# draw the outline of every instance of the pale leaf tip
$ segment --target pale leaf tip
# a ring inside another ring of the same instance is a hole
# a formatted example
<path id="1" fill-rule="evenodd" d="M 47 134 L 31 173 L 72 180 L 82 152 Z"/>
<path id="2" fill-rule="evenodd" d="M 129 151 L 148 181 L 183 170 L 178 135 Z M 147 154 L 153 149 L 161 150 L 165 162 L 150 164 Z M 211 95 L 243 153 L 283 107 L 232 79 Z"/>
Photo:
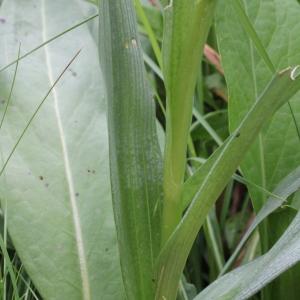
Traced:
<path id="1" fill-rule="evenodd" d="M 292 80 L 296 80 L 300 75 L 300 65 L 295 66 L 292 70 L 291 69 L 290 77 Z"/>
<path id="2" fill-rule="evenodd" d="M 167 9 L 171 9 L 173 6 L 173 0 L 170 0 L 169 4 L 167 6 L 166 5 L 164 9 L 167 10 Z"/>

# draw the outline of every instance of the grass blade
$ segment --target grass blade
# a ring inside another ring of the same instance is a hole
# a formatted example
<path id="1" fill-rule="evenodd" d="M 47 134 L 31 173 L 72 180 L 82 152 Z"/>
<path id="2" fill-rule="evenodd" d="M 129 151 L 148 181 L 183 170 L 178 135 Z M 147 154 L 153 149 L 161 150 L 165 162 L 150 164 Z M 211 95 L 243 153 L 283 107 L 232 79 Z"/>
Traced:
<path id="1" fill-rule="evenodd" d="M 95 14 L 76 24 L 67 29 L 60 33 L 45 41 L 36 47 L 35 47 L 29 51 L 24 54 L 20 56 L 16 59 L 2 67 L 0 67 L 0 72 L 1 72 L 7 69 L 11 66 L 17 63 L 25 58 L 29 56 L 38 50 L 50 43 L 61 37 L 67 33 L 77 28 L 98 17 L 98 14 Z"/>
<path id="2" fill-rule="evenodd" d="M 20 300 L 20 298 L 18 292 L 17 281 L 13 268 L 12 263 L 6 248 L 1 233 L 0 235 L 0 247 L 3 255 L 5 259 L 8 272 L 11 278 L 11 280 L 13 287 L 14 293 L 16 300 Z M 5 270 L 4 271 L 5 273 Z"/>
<path id="3" fill-rule="evenodd" d="M 249 263 L 233 271 L 218 279 L 196 297 L 195 300 L 209 300 L 214 299 L 218 300 L 231 299 L 248 299 L 253 295 L 282 273 L 287 270 L 300 261 L 300 253 L 299 249 L 300 245 L 300 214 L 299 211 L 293 221 L 285 232 L 275 245 L 264 255 Z"/>
<path id="4" fill-rule="evenodd" d="M 69 62 L 54 82 L 42 100 L 37 107 L 27 123 L 20 135 L 17 141 L 13 147 L 11 151 L 0 170 L 0 177 L 1 177 L 5 169 L 18 146 L 28 129 L 44 103 L 64 74 L 75 60 L 80 53 L 81 51 L 80 49 Z"/>
<path id="5" fill-rule="evenodd" d="M 256 217 L 251 225 L 246 232 L 233 253 L 229 259 L 226 263 L 219 276 L 225 274 L 239 254 L 241 249 L 254 231 L 261 222 L 274 211 L 282 205 L 283 205 L 289 196 L 299 190 L 300 186 L 300 168 L 298 168 L 283 179 L 278 186 L 274 191 L 274 196 L 271 196 L 264 205 L 258 213 Z"/>
<path id="6" fill-rule="evenodd" d="M 21 45 L 19 45 L 19 48 L 18 53 L 16 66 L 14 72 L 11 88 L 9 94 L 4 111 L 0 122 L 0 131 L 1 129 L 6 115 L 12 96 L 12 94 L 15 83 L 18 67 L 20 57 L 20 53 Z"/>
<path id="7" fill-rule="evenodd" d="M 141 0 L 134 0 L 135 5 L 138 17 L 140 18 L 142 22 L 147 34 L 157 61 L 160 68 L 161 70 L 162 66 L 162 56 L 160 48 L 154 33 L 149 22 L 147 17 L 145 13 L 142 5 L 140 1 Z"/>

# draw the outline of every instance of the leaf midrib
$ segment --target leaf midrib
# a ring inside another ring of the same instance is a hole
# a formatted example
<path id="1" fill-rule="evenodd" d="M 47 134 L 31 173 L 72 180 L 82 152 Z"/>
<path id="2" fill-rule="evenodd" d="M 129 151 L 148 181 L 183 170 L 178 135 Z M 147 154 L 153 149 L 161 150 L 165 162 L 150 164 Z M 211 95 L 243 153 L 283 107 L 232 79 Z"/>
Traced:
<path id="1" fill-rule="evenodd" d="M 76 196 L 73 177 L 68 151 L 66 140 L 59 107 L 57 90 L 58 89 L 54 88 L 52 94 L 53 95 L 55 115 L 57 123 L 59 136 L 60 140 L 64 166 L 66 179 L 67 179 L 69 198 L 72 213 L 73 225 L 74 227 L 76 244 L 78 256 L 80 273 L 82 282 L 82 295 L 84 300 L 91 300 L 90 290 L 88 270 L 83 239 L 81 222 L 80 219 L 79 209 L 77 205 Z M 51 86 L 53 85 L 54 81 L 53 71 L 51 65 L 51 56 L 49 50 L 49 46 L 45 44 L 44 48 L 48 78 Z M 45 4 L 45 0 L 42 0 L 41 4 L 42 34 L 43 42 L 47 41 L 46 11 Z"/>
<path id="2" fill-rule="evenodd" d="M 259 153 L 260 160 L 259 161 L 260 165 L 261 177 L 261 186 L 265 189 L 267 188 L 266 183 L 266 174 L 264 160 L 265 162 L 264 151 L 263 138 L 263 134 L 259 133 L 258 137 Z M 255 69 L 254 56 L 254 51 L 255 51 L 252 40 L 248 35 L 247 37 L 250 45 L 251 59 L 251 68 L 254 86 L 254 94 L 255 98 L 253 102 L 254 103 L 257 99 L 258 97 L 257 80 Z M 247 3 L 246 4 L 243 0 L 246 14 L 248 14 L 248 10 Z M 266 195 L 262 194 L 262 203 L 260 203 L 261 206 L 265 201 L 265 196 Z"/>

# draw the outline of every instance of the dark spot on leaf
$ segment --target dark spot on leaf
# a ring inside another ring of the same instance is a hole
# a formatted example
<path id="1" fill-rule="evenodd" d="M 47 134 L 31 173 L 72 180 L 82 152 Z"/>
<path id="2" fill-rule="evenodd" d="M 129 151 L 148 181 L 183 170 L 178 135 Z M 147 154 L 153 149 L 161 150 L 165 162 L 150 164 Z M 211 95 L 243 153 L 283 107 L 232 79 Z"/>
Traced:
<path id="1" fill-rule="evenodd" d="M 78 191 L 75 195 L 77 198 L 79 195 Z"/>
<path id="2" fill-rule="evenodd" d="M 43 176 L 39 176 L 40 181 L 41 180 L 44 180 L 44 177 Z"/>
<path id="3" fill-rule="evenodd" d="M 48 182 L 47 184 L 46 182 L 45 187 L 48 188 L 49 186 Z"/>
<path id="4" fill-rule="evenodd" d="M 75 77 L 77 76 L 77 73 L 71 69 L 69 69 L 69 70 L 74 78 Z"/>
<path id="5" fill-rule="evenodd" d="M 155 283 L 157 281 L 153 278 L 152 277 L 152 282 Z"/>
<path id="6" fill-rule="evenodd" d="M 105 252 L 108 252 L 109 249 L 107 248 L 105 248 Z"/>
<path id="7" fill-rule="evenodd" d="M 1 104 L 5 104 L 7 102 L 5 100 L 1 100 L 0 104 L 1 102 Z"/>
<path id="8" fill-rule="evenodd" d="M 236 138 L 240 137 L 240 132 L 237 132 L 235 136 Z"/>
<path id="9" fill-rule="evenodd" d="M 88 169 L 87 172 L 90 173 L 91 173 L 91 170 Z"/>
<path id="10" fill-rule="evenodd" d="M 5 24 L 6 22 L 7 21 L 3 18 L 0 18 L 0 22 L 1 24 Z"/>
<path id="11" fill-rule="evenodd" d="M 94 170 L 92 170 L 92 173 L 95 174 L 97 172 Z"/>

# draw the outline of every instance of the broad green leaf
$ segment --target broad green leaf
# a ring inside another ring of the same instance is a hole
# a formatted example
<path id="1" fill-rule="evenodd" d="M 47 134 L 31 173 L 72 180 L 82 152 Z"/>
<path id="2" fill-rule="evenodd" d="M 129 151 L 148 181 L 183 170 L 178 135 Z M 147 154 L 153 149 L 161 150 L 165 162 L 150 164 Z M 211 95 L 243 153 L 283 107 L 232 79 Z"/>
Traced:
<path id="1" fill-rule="evenodd" d="M 24 53 L 18 58 L 11 61 L 5 65 L 0 67 L 0 72 L 4 71 L 5 70 L 15 64 L 19 61 L 29 56 L 33 53 L 37 51 L 46 45 L 60 38 L 66 34 L 68 32 L 73 30 L 98 17 L 98 14 L 93 14 L 95 15 L 90 16 L 83 20 L 67 28 L 44 41 L 40 44 L 32 48 L 25 53 Z M 7 19 L 3 18 L 2 22 L 5 23 Z"/>
<path id="2" fill-rule="evenodd" d="M 282 273 L 287 270 L 300 261 L 300 214 L 299 212 L 283 235 L 267 253 L 253 261 L 223 276 L 210 285 L 196 297 L 193 300 L 240 300 L 247 299 L 253 295 Z M 287 186 L 286 186 L 287 190 L 294 191 Z M 291 299 L 289 298 L 277 298 L 280 299 Z M 296 285 L 293 289 L 297 290 Z M 298 177 L 296 181 L 300 181 Z"/>
<path id="3" fill-rule="evenodd" d="M 164 170 L 164 198 L 163 221 L 163 242 L 165 242 L 181 219 L 180 201 L 186 166 L 186 158 L 187 144 L 192 117 L 193 97 L 194 93 L 204 46 L 211 24 L 214 14 L 217 0 L 195 0 L 191 1 L 181 0 L 170 1 L 169 5 L 165 7 L 163 45 L 163 71 L 167 97 L 166 120 L 166 140 Z"/>
<path id="4" fill-rule="evenodd" d="M 272 75 L 262 57 L 258 53 L 257 48 L 241 25 L 241 21 L 233 5 L 235 0 L 227 1 L 221 0 L 217 16 L 217 31 L 220 51 L 227 84 L 229 92 L 229 120 L 231 132 L 235 129 L 263 89 Z M 246 157 L 241 166 L 245 178 L 269 190 L 273 190 L 282 179 L 300 164 L 300 143 L 292 114 L 288 105 L 284 105 L 265 127 Z M 241 1 L 244 8 L 262 44 L 265 48 L 273 64 L 277 70 L 288 66 L 300 63 L 299 46 L 300 48 L 299 30 L 300 6 L 295 0 L 255 0 L 253 1 Z M 268 219 L 268 224 L 265 223 L 261 229 L 261 239 L 264 251 L 273 244 L 281 234 L 282 229 L 277 233 L 275 228 L 280 224 L 284 228 L 286 223 L 285 218 L 291 219 L 285 211 L 284 216 L 279 213 L 274 217 Z M 266 199 L 264 194 L 256 188 L 248 186 L 255 210 L 259 211 Z M 299 93 L 290 102 L 295 115 L 296 122 L 299 128 L 299 116 L 300 110 Z M 289 276 L 289 285 L 281 289 L 282 293 L 284 290 L 293 291 L 292 286 L 297 285 L 297 279 L 300 275 L 300 269 L 293 276 Z M 280 295 L 280 291 L 273 287 L 271 298 L 278 297 L 287 297 L 286 293 Z"/>
<path id="5" fill-rule="evenodd" d="M 231 1 L 220 1 L 218 12 L 217 24 L 219 45 L 230 98 L 229 104 L 230 126 L 232 131 L 236 128 L 272 76 L 271 72 L 257 52 L 250 39 L 241 26 L 236 26 L 240 22 Z M 245 175 L 258 184 L 272 190 L 284 176 L 300 164 L 300 144 L 291 114 L 287 105 L 284 105 L 275 115 L 270 123 L 264 129 L 260 138 L 250 151 L 242 165 Z M 300 9 L 299 5 L 293 0 L 278 0 L 266 1 L 256 0 L 247 3 L 245 8 L 271 58 L 277 70 L 292 65 L 299 64 L 300 58 L 298 49 L 300 45 L 297 27 L 299 25 Z M 254 204 L 256 208 L 261 207 L 263 198 L 259 193 L 252 191 L 254 195 Z M 291 103 L 297 117 L 300 110 L 298 95 L 292 99 Z"/>
<path id="6" fill-rule="evenodd" d="M 86 25 L 84 25 L 20 61 L 11 101 L 0 133 L 1 167 L 34 111 L 62 70 L 78 50 L 83 48 L 77 59 L 54 89 L 29 128 L 7 166 L 0 182 L 0 198 L 7 203 L 7 220 L 9 232 L 15 247 L 27 271 L 44 299 L 124 299 L 111 203 L 108 161 L 108 148 L 103 83 L 98 63 L 97 48 Z M 20 43 L 23 54 L 85 18 L 78 3 L 59 0 L 50 1 L 42 0 L 6 0 L 1 7 L 0 16 L 5 21 L 0 24 L 0 53 L 0 65 L 5 66 L 17 57 L 16 53 Z M 0 73 L 0 93 L 2 114 L 12 78 L 12 70 L 8 69 Z"/>
<path id="7" fill-rule="evenodd" d="M 283 104 L 287 102 L 300 88 L 300 77 L 295 78 L 292 76 L 297 68 L 289 68 L 275 75 L 262 94 L 253 105 L 238 127 L 226 141 L 191 178 L 186 184 L 186 188 L 192 201 L 183 218 L 172 235 L 161 253 L 158 274 L 158 280 L 157 299 L 161 300 L 165 297 L 171 299 L 175 299 L 179 279 L 194 240 L 208 213 L 214 203 L 241 162 L 249 148 L 259 133 L 262 127 Z"/>
<path id="8" fill-rule="evenodd" d="M 127 299 L 154 299 L 154 287 L 153 270 L 160 246 L 160 230 L 162 166 L 161 157 L 156 131 L 154 102 L 151 96 L 144 65 L 141 46 L 138 37 L 135 14 L 132 1 L 128 0 L 117 1 L 103 0 L 100 5 L 100 27 L 99 48 L 101 64 L 104 68 L 108 103 L 108 123 L 110 142 L 110 163 L 114 209 L 121 260 L 121 264 Z"/>

